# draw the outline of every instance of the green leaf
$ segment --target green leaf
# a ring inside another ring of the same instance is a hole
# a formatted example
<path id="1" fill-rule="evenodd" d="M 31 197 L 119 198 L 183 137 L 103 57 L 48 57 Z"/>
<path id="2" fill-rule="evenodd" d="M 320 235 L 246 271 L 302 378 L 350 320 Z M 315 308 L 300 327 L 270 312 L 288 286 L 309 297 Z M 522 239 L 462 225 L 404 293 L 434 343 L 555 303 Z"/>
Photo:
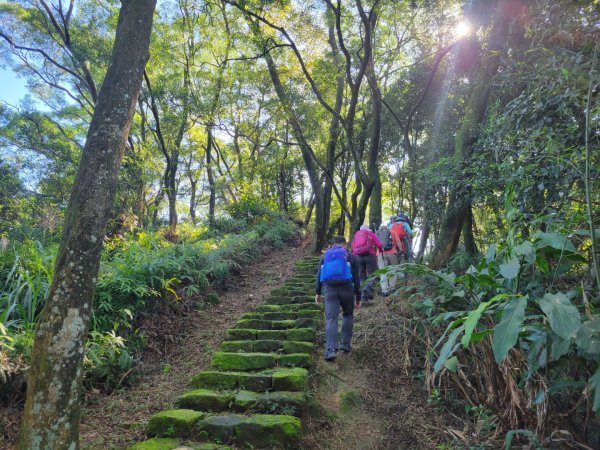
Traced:
<path id="1" fill-rule="evenodd" d="M 450 358 L 444 363 L 444 366 L 448 369 L 453 372 L 456 372 L 458 367 L 458 358 L 455 356 L 454 356 Z"/>
<path id="2" fill-rule="evenodd" d="M 464 329 L 464 324 L 456 328 L 450 335 L 440 351 L 439 357 L 438 358 L 434 365 L 434 371 L 437 372 L 439 371 L 446 361 L 454 352 L 458 348 L 459 344 L 456 344 L 456 340 L 460 334 Z"/>
<path id="3" fill-rule="evenodd" d="M 538 253 L 536 255 L 536 265 L 541 272 L 545 274 L 549 272 L 549 263 L 547 259 L 544 254 Z"/>
<path id="4" fill-rule="evenodd" d="M 543 298 L 539 300 L 539 305 L 548 318 L 552 330 L 558 335 L 564 339 L 568 339 L 572 337 L 578 329 L 581 323 L 580 314 L 576 307 L 572 305 L 567 296 L 562 293 L 553 294 L 547 293 Z"/>
<path id="5" fill-rule="evenodd" d="M 495 260 L 496 250 L 496 245 L 494 244 L 492 244 L 488 249 L 485 256 L 485 259 L 487 263 L 493 262 Z"/>
<path id="6" fill-rule="evenodd" d="M 576 252 L 575 248 L 571 241 L 564 235 L 557 233 L 546 233 L 540 231 L 536 233 L 536 237 L 540 240 L 537 244 L 538 248 L 548 246 L 557 250 L 567 250 L 572 252 Z"/>
<path id="7" fill-rule="evenodd" d="M 486 310 L 489 305 L 489 302 L 484 302 L 479 305 L 477 309 L 470 311 L 465 322 L 465 333 L 461 341 L 461 342 L 464 347 L 467 347 L 470 342 L 472 333 L 478 322 L 480 318 L 482 313 Z"/>
<path id="8" fill-rule="evenodd" d="M 519 273 L 521 265 L 519 259 L 515 257 L 507 262 L 500 265 L 500 273 L 504 278 L 509 280 L 513 279 L 517 277 Z"/>
<path id="9" fill-rule="evenodd" d="M 582 324 L 577 331 L 575 341 L 579 351 L 581 352 L 583 356 L 596 361 L 600 356 L 600 319 L 595 319 L 597 320 L 588 321 Z"/>
<path id="10" fill-rule="evenodd" d="M 515 247 L 514 250 L 515 255 L 519 256 L 523 256 L 527 262 L 531 264 L 531 263 L 535 262 L 536 257 L 536 253 L 535 248 L 530 241 L 525 241 Z"/>
<path id="11" fill-rule="evenodd" d="M 564 339 L 559 336 L 555 334 L 551 334 L 551 360 L 557 360 L 564 355 L 568 353 L 570 347 L 571 341 L 570 339 Z"/>
<path id="12" fill-rule="evenodd" d="M 496 362 L 500 362 L 505 358 L 509 351 L 517 342 L 519 331 L 524 320 L 527 301 L 527 297 L 518 297 L 510 301 L 504 309 L 500 323 L 494 329 L 492 348 Z"/>
<path id="13" fill-rule="evenodd" d="M 600 368 L 595 373 L 590 379 L 590 388 L 595 392 L 593 405 L 592 408 L 597 413 L 600 409 Z"/>

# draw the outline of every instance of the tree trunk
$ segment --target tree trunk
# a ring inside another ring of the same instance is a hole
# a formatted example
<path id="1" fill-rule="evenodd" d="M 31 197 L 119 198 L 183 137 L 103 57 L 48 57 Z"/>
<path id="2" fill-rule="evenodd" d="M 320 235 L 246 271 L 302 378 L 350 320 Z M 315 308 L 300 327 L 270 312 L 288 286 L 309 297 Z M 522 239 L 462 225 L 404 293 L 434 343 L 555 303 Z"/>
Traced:
<path id="1" fill-rule="evenodd" d="M 213 228 L 215 220 L 216 191 L 214 176 L 212 166 L 212 151 L 213 143 L 212 126 L 209 126 L 207 130 L 206 164 L 207 175 L 207 179 L 209 184 L 209 211 L 208 215 L 209 223 L 209 227 Z"/>
<path id="2" fill-rule="evenodd" d="M 478 252 L 474 236 L 474 219 L 473 215 L 472 206 L 469 204 L 466 210 L 466 215 L 464 219 L 463 227 L 463 231 L 462 231 L 465 249 L 466 253 L 474 257 Z"/>
<path id="3" fill-rule="evenodd" d="M 59 450 L 79 448 L 80 396 L 82 374 L 82 363 L 91 314 L 102 245 L 108 218 L 114 199 L 118 174 L 141 84 L 143 70 L 147 60 L 155 1 L 141 0 L 122 0 L 112 55 L 89 129 L 66 215 L 63 235 L 46 304 L 39 318 L 29 371 L 27 398 L 17 446 L 18 450 Z"/>
<path id="4" fill-rule="evenodd" d="M 461 159 L 461 167 L 456 173 L 462 173 L 464 168 L 469 165 L 472 151 L 472 147 L 476 140 L 477 129 L 484 119 L 491 88 L 491 81 L 497 72 L 500 62 L 501 52 L 508 38 L 509 22 L 516 12 L 511 4 L 512 0 L 499 0 L 494 15 L 492 28 L 488 40 L 488 46 L 475 81 L 473 90 L 467 104 L 462 124 L 457 134 L 455 144 L 455 155 Z M 455 251 L 459 242 L 461 231 L 470 201 L 466 199 L 469 188 L 460 184 L 451 189 L 444 219 L 441 227 L 439 239 L 436 241 L 432 256 L 432 267 L 441 267 Z"/>
<path id="5" fill-rule="evenodd" d="M 196 224 L 196 205 L 197 185 L 198 181 L 194 179 L 190 178 L 191 191 L 190 194 L 189 213 L 192 224 Z"/>

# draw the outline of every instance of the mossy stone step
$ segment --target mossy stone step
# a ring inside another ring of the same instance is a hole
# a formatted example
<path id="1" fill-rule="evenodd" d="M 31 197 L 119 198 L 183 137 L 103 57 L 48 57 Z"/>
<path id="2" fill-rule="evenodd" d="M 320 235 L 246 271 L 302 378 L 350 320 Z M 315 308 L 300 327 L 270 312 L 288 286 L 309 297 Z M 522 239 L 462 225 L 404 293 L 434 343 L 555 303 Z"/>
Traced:
<path id="1" fill-rule="evenodd" d="M 152 438 L 128 447 L 128 450 L 178 450 L 182 449 L 205 450 L 232 450 L 231 447 L 225 446 L 221 444 L 209 443 L 189 443 L 183 442 L 179 439 L 173 438 Z"/>
<path id="2" fill-rule="evenodd" d="M 270 305 L 287 305 L 314 302 L 314 296 L 306 295 L 306 293 L 302 293 L 299 295 L 292 296 L 285 293 L 283 294 L 275 294 L 265 299 L 265 304 Z"/>
<path id="3" fill-rule="evenodd" d="M 196 435 L 199 430 L 197 426 L 200 421 L 205 415 L 201 412 L 189 409 L 172 409 L 160 412 L 150 417 L 146 430 L 148 435 L 163 437 L 192 437 Z"/>
<path id="4" fill-rule="evenodd" d="M 234 328 L 226 331 L 226 336 L 227 340 L 287 340 L 311 342 L 315 340 L 316 334 L 314 328 L 294 328 L 286 330 L 262 330 L 250 329 Z"/>
<path id="5" fill-rule="evenodd" d="M 314 303 L 314 298 L 312 302 L 308 302 L 293 304 L 284 304 L 280 305 L 272 304 L 266 304 L 259 306 L 255 309 L 255 312 L 292 312 L 300 310 L 306 311 L 307 310 L 318 310 L 322 311 L 323 307 Z"/>
<path id="6" fill-rule="evenodd" d="M 255 448 L 278 448 L 297 444 L 301 430 L 301 421 L 296 417 L 285 415 L 273 415 L 257 414 L 251 416 L 229 415 L 211 416 L 204 420 L 201 425 L 208 433 L 211 438 L 218 439 L 223 442 L 235 442 L 239 445 Z"/>
<path id="7" fill-rule="evenodd" d="M 249 341 L 224 341 L 221 345 L 221 350 L 224 352 L 279 352 L 288 354 L 291 353 L 312 353 L 314 350 L 314 344 L 309 342 L 274 340 L 251 340 Z"/>
<path id="8" fill-rule="evenodd" d="M 273 320 L 251 319 L 242 319 L 237 321 L 235 328 L 242 329 L 271 330 L 285 330 L 293 328 L 316 328 L 319 322 L 312 318 L 305 317 L 293 320 Z"/>
<path id="9" fill-rule="evenodd" d="M 306 353 L 296 353 L 279 355 L 274 353 L 244 353 L 222 352 L 216 352 L 213 354 L 212 367 L 220 370 L 231 371 L 248 371 L 266 369 L 274 367 L 277 365 L 288 367 L 310 367 L 312 363 L 311 355 Z"/>
<path id="10" fill-rule="evenodd" d="M 233 372 L 205 371 L 196 374 L 192 379 L 192 387 L 199 389 L 213 389 L 232 390 L 243 389 L 258 392 L 263 392 L 271 389 L 285 391 L 302 391 L 306 389 L 308 385 L 308 371 L 304 368 L 279 368 L 279 369 L 255 373 Z"/>
<path id="11" fill-rule="evenodd" d="M 306 396 L 304 392 L 286 391 L 270 391 L 261 393 L 245 390 L 241 390 L 237 392 L 225 391 L 214 391 L 206 389 L 196 389 L 187 392 L 180 396 L 177 403 L 183 408 L 206 412 L 224 412 L 232 410 L 240 412 L 253 412 L 273 414 L 283 414 L 297 416 L 302 415 L 306 405 Z"/>
<path id="12" fill-rule="evenodd" d="M 261 312 L 257 312 L 247 313 L 242 316 L 241 320 L 253 319 L 264 320 L 294 320 L 300 318 L 320 318 L 322 313 L 320 309 L 300 309 L 295 311 L 281 311 Z"/>

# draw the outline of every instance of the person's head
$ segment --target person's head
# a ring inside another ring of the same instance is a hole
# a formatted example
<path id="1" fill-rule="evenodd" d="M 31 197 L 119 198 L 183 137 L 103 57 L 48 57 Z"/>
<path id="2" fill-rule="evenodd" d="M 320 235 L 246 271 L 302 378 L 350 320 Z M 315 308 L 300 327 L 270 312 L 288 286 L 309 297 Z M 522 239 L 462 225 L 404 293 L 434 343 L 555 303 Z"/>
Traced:
<path id="1" fill-rule="evenodd" d="M 381 230 L 386 230 L 388 228 L 386 224 L 382 224 L 379 228 Z"/>
<path id="2" fill-rule="evenodd" d="M 390 217 L 390 221 L 391 223 L 395 223 L 397 219 L 397 217 L 398 216 L 394 215 Z"/>
<path id="3" fill-rule="evenodd" d="M 332 245 L 340 246 L 345 247 L 347 242 L 344 236 L 336 236 L 332 238 Z"/>
<path id="4" fill-rule="evenodd" d="M 360 230 L 363 230 L 370 231 L 370 229 L 368 225 L 362 225 L 360 228 Z"/>

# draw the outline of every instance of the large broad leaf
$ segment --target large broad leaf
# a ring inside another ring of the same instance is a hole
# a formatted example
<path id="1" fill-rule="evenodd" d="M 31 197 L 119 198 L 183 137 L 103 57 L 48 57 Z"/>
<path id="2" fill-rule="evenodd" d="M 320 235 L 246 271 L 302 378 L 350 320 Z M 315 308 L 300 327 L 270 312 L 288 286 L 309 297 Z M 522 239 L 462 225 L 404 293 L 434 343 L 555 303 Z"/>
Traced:
<path id="1" fill-rule="evenodd" d="M 520 263 L 519 259 L 515 257 L 505 263 L 500 264 L 500 274 L 506 279 L 512 280 L 518 276 L 520 269 Z"/>
<path id="2" fill-rule="evenodd" d="M 506 356 L 509 350 L 514 346 L 517 341 L 519 332 L 524 319 L 527 301 L 527 297 L 518 297 L 510 301 L 504 309 L 500 323 L 494 328 L 493 341 L 492 345 L 494 356 L 497 362 L 501 362 Z"/>
<path id="3" fill-rule="evenodd" d="M 573 252 L 577 252 L 572 242 L 564 235 L 557 233 L 546 233 L 540 231 L 536 233 L 536 237 L 540 239 L 537 245 L 540 248 L 546 246 L 548 246 L 557 250 L 565 250 Z"/>
<path id="4" fill-rule="evenodd" d="M 563 339 L 569 339 L 574 336 L 581 323 L 580 313 L 574 305 L 572 305 L 567 296 L 562 293 L 553 294 L 547 293 L 539 302 L 541 308 L 548 318 L 552 330 Z"/>
<path id="5" fill-rule="evenodd" d="M 600 319 L 595 319 L 597 320 L 588 321 L 582 324 L 580 328 L 577 331 L 575 341 L 579 351 L 583 356 L 589 359 L 596 360 L 600 357 Z"/>
<path id="6" fill-rule="evenodd" d="M 457 327 L 459 328 L 454 329 L 441 349 L 439 356 L 437 360 L 434 365 L 434 371 L 437 372 L 441 369 L 447 360 L 451 357 L 454 352 L 459 346 L 461 344 L 456 344 L 456 341 L 459 335 L 463 332 L 464 328 L 464 324 Z"/>
<path id="7" fill-rule="evenodd" d="M 527 262 L 531 264 L 535 261 L 536 257 L 536 251 L 534 245 L 529 241 L 525 241 L 515 247 L 514 250 L 515 255 L 524 257 Z"/>
<path id="8" fill-rule="evenodd" d="M 484 302 L 479 305 L 477 309 L 470 311 L 467 318 L 465 322 L 465 333 L 461 341 L 462 345 L 466 348 L 470 342 L 472 333 L 478 322 L 480 318 L 482 313 L 486 310 L 490 303 L 488 302 Z"/>
<path id="9" fill-rule="evenodd" d="M 571 346 L 571 339 L 564 339 L 559 336 L 555 334 L 551 334 L 551 352 L 550 359 L 553 361 L 557 360 L 564 355 L 568 353 Z"/>
<path id="10" fill-rule="evenodd" d="M 590 379 L 590 388 L 595 391 L 594 400 L 592 408 L 597 413 L 600 409 L 600 368 L 595 373 Z"/>

